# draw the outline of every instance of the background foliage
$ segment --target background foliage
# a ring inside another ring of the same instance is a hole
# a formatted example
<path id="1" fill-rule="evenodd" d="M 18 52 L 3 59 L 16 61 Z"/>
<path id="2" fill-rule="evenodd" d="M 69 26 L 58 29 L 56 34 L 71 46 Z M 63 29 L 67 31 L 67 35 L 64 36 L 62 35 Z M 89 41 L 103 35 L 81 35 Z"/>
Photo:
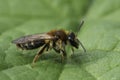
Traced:
<path id="1" fill-rule="evenodd" d="M 120 19 L 119 17 L 120 13 L 120 0 L 0 0 L 0 80 L 56 80 L 120 80 L 120 23 L 119 25 Z M 80 49 L 75 51 L 75 55 L 71 56 L 71 52 L 69 49 L 67 50 L 68 56 L 67 60 L 64 64 L 59 62 L 61 56 L 57 54 L 53 51 L 51 51 L 45 54 L 43 54 L 36 64 L 35 68 L 31 68 L 31 63 L 33 58 L 36 53 L 37 50 L 29 51 L 23 51 L 16 48 L 15 45 L 11 44 L 11 41 L 21 36 L 30 34 L 46 32 L 52 29 L 66 29 L 70 31 L 77 31 L 77 27 L 81 19 L 85 19 L 85 23 L 80 32 L 78 36 L 81 41 L 84 45 L 88 52 L 84 53 L 80 47 Z"/>

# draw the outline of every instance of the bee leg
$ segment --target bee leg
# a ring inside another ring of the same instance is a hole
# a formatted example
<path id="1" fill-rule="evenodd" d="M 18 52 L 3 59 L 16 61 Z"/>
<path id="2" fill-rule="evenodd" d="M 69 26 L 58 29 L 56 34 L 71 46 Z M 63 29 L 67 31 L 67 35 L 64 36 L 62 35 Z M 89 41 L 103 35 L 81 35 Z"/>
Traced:
<path id="1" fill-rule="evenodd" d="M 50 44 L 47 44 L 46 49 L 46 51 L 49 51 L 50 47 Z"/>
<path id="2" fill-rule="evenodd" d="M 86 50 L 82 43 L 79 41 L 79 45 L 80 44 L 84 51 L 85 53 L 86 51 Z"/>
<path id="3" fill-rule="evenodd" d="M 57 43 L 59 44 L 55 43 L 57 44 L 54 44 L 53 48 L 56 52 L 61 54 L 61 62 L 63 62 L 66 56 L 65 43 L 64 44 L 61 40 Z"/>
<path id="4" fill-rule="evenodd" d="M 63 62 L 65 60 L 66 56 L 66 51 L 64 50 L 60 50 L 62 51 L 61 56 L 61 62 Z"/>
<path id="5" fill-rule="evenodd" d="M 66 44 L 62 43 L 62 48 L 61 46 L 62 50 L 61 48 L 62 54 L 61 58 L 62 56 L 61 61 L 62 63 L 66 57 L 66 54 L 65 45 Z"/>
<path id="6" fill-rule="evenodd" d="M 34 66 L 34 64 L 38 59 L 43 52 L 47 46 L 47 44 L 45 44 L 38 52 L 35 56 L 32 63 L 32 66 Z"/>
<path id="7" fill-rule="evenodd" d="M 71 51 L 72 49 L 72 55 L 74 55 L 74 48 L 72 46 Z"/>
<path id="8" fill-rule="evenodd" d="M 63 62 L 66 56 L 66 51 L 65 50 L 53 48 L 56 52 L 61 54 L 61 62 Z"/>

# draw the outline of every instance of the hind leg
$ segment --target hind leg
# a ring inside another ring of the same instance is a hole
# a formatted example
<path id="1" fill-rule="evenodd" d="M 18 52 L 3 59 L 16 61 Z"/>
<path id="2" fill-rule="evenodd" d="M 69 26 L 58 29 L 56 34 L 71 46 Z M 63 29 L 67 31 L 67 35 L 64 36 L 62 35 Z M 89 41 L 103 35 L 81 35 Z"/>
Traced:
<path id="1" fill-rule="evenodd" d="M 45 44 L 38 52 L 35 56 L 32 63 L 32 66 L 34 66 L 34 64 L 39 58 L 42 53 L 43 53 L 47 46 L 47 44 Z"/>

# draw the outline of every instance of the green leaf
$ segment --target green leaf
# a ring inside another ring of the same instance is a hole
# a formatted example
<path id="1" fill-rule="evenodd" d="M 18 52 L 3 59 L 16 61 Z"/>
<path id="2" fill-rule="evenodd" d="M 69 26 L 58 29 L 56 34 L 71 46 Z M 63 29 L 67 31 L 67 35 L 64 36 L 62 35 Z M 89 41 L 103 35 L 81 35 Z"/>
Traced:
<path id="1" fill-rule="evenodd" d="M 119 16 L 120 12 L 120 0 L 103 0 L 105 1 L 97 0 L 61 0 L 0 0 L 0 80 L 56 80 L 120 80 L 120 26 L 119 22 L 120 20 Z M 11 43 L 11 41 L 22 36 L 31 34 L 48 32 L 49 31 L 55 29 L 65 29 L 65 30 L 77 32 L 78 26 L 81 19 L 84 19 L 85 22 L 78 35 L 78 37 L 85 47 L 87 51 L 88 52 L 84 52 L 81 47 L 78 49 L 76 49 L 74 54 L 72 55 L 71 51 L 67 45 L 67 58 L 63 63 L 59 62 L 61 61 L 61 56 L 52 50 L 41 55 L 40 59 L 38 60 L 33 68 L 31 66 L 32 61 L 38 49 L 34 50 L 27 51 L 23 51 L 19 49 L 17 49 L 15 45 Z"/>

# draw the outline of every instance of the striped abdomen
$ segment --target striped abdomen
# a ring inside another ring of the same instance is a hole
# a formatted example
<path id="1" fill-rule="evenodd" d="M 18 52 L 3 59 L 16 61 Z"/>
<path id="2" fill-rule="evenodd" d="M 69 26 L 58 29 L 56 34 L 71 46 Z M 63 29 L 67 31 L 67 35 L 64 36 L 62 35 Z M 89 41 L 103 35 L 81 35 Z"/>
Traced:
<path id="1" fill-rule="evenodd" d="M 16 46 L 24 50 L 24 49 L 27 50 L 35 49 L 45 44 L 45 41 L 43 40 L 37 40 L 32 42 L 20 43 L 16 44 Z"/>

